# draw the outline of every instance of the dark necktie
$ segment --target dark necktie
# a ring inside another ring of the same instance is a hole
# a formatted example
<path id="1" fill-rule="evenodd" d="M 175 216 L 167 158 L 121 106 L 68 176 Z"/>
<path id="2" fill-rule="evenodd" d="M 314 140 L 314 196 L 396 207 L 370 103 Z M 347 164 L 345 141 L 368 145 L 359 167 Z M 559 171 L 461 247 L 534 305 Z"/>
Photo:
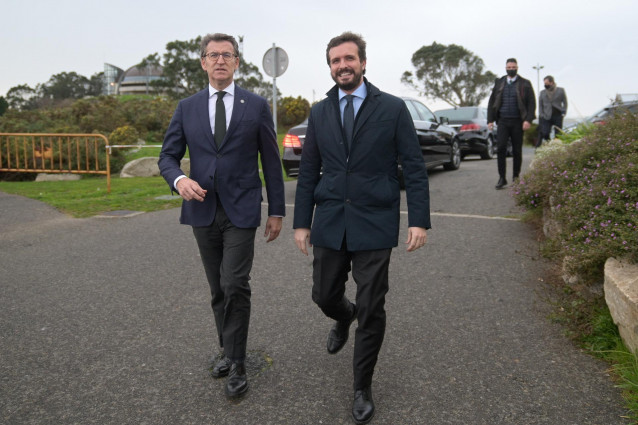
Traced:
<path id="1" fill-rule="evenodd" d="M 214 136 L 217 148 L 219 148 L 225 136 L 226 132 L 226 119 L 225 106 L 223 101 L 223 97 L 227 93 L 223 91 L 219 91 L 217 94 L 216 108 L 215 121 L 215 129 Z"/>
<path id="2" fill-rule="evenodd" d="M 344 111 L 343 123 L 348 149 L 350 149 L 352 141 L 354 126 L 354 118 L 353 95 L 345 95 L 347 102 Z"/>

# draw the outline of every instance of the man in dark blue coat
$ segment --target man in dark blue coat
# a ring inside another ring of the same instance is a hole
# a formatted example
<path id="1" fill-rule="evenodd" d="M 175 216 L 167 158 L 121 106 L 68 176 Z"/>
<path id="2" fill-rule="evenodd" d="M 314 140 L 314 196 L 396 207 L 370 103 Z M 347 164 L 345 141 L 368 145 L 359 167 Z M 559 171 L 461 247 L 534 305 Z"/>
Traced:
<path id="1" fill-rule="evenodd" d="M 403 100 L 380 91 L 363 77 L 366 65 L 366 43 L 359 35 L 347 32 L 330 40 L 325 54 L 336 86 L 327 93 L 327 98 L 312 108 L 302 155 L 296 193 L 294 223 L 296 245 L 307 256 L 307 242 L 314 248 L 312 299 L 326 315 L 337 321 L 328 334 L 327 351 L 332 354 L 338 352 L 347 341 L 351 323 L 357 319 L 353 365 L 354 375 L 354 398 L 352 414 L 355 423 L 368 423 L 375 412 L 371 391 L 372 376 L 384 335 L 386 320 L 384 306 L 388 285 L 388 269 L 391 251 L 398 243 L 400 215 L 400 189 L 398 177 L 398 162 L 400 158 L 404 173 L 408 206 L 408 226 L 407 251 L 414 251 L 425 244 L 430 223 L 428 178 L 412 119 Z M 357 285 L 356 305 L 345 297 L 345 284 L 350 270 Z"/>
<path id="2" fill-rule="evenodd" d="M 258 158 L 261 154 L 261 163 L 269 202 L 265 236 L 269 242 L 279 235 L 285 210 L 283 177 L 272 116 L 266 100 L 235 85 L 233 76 L 239 65 L 238 45 L 234 37 L 224 34 L 209 34 L 203 38 L 200 48 L 201 66 L 209 78 L 209 87 L 179 103 L 166 133 L 159 161 L 159 168 L 172 190 L 176 190 L 183 199 L 180 222 L 192 226 L 212 294 L 212 304 L 220 346 L 225 350 L 219 362 L 214 355 L 211 375 L 216 378 L 228 376 L 225 393 L 230 397 L 240 397 L 248 388 L 245 367 L 246 346 L 249 323 L 251 290 L 249 284 L 254 251 L 254 238 L 261 219 L 262 184 L 260 179 Z M 190 155 L 190 177 L 186 176 L 179 166 L 187 147 Z"/>

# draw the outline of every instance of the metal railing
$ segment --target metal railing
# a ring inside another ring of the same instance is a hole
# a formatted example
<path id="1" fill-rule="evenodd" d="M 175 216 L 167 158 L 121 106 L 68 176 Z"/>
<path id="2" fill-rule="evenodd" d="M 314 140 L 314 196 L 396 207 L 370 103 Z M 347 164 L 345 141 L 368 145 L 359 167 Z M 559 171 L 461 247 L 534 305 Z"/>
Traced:
<path id="1" fill-rule="evenodd" d="M 107 193 L 110 193 L 111 186 L 110 165 L 110 149 L 108 139 L 100 134 L 72 134 L 38 133 L 0 133 L 0 171 L 9 172 L 69 173 L 74 174 L 94 174 L 107 176 Z M 102 157 L 101 152 L 105 152 Z"/>

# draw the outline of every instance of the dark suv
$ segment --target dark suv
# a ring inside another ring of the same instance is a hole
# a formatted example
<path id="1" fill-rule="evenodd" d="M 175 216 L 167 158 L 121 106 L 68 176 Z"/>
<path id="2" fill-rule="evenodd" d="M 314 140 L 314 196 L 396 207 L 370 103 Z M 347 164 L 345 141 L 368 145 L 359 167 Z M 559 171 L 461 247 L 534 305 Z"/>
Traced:
<path id="1" fill-rule="evenodd" d="M 459 168 L 461 160 L 461 155 L 458 141 L 456 137 L 456 131 L 447 125 L 447 119 L 440 120 L 423 104 L 418 100 L 410 98 L 403 98 L 412 117 L 426 166 L 430 168 L 441 165 L 447 170 L 455 170 Z M 283 139 L 283 154 L 282 161 L 284 169 L 288 177 L 296 177 L 299 173 L 299 165 L 307 128 L 307 120 L 302 123 L 290 129 Z"/>

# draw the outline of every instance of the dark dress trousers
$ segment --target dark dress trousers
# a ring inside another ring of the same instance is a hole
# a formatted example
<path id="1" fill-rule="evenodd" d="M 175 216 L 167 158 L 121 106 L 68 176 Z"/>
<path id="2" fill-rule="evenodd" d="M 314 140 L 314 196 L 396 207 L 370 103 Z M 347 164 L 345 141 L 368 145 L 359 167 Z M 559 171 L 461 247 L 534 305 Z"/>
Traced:
<path id="1" fill-rule="evenodd" d="M 388 289 L 388 267 L 391 249 L 398 244 L 400 213 L 400 192 L 397 163 L 400 157 L 404 172 L 408 207 L 408 226 L 430 228 L 429 194 L 427 173 L 412 120 L 403 99 L 382 92 L 365 80 L 367 95 L 355 119 L 353 138 L 349 150 L 342 126 L 339 107 L 338 90 L 336 86 L 327 93 L 327 97 L 311 109 L 298 178 L 295 203 L 294 228 L 311 228 L 310 241 L 314 248 L 313 299 L 327 316 L 337 320 L 347 320 L 352 314 L 351 304 L 344 296 L 347 275 L 350 270 L 357 285 L 356 301 L 358 326 L 355 334 L 354 373 L 356 389 L 370 385 L 374 368 L 384 335 L 385 323 L 384 297 Z"/>
<path id="2" fill-rule="evenodd" d="M 203 202 L 192 200 L 182 202 L 180 223 L 192 225 L 211 290 L 213 308 L 220 344 L 229 358 L 240 362 L 245 356 L 250 308 L 249 274 L 252 266 L 255 230 L 260 225 L 262 193 L 258 159 L 260 154 L 268 199 L 268 215 L 285 216 L 284 187 L 276 136 L 268 102 L 261 97 L 235 86 L 232 116 L 225 136 L 218 149 L 214 140 L 209 115 L 209 88 L 179 102 L 166 134 L 158 164 L 162 175 L 173 191 L 174 180 L 183 173 L 179 165 L 188 147 L 190 158 L 190 177 L 208 192 Z"/>

